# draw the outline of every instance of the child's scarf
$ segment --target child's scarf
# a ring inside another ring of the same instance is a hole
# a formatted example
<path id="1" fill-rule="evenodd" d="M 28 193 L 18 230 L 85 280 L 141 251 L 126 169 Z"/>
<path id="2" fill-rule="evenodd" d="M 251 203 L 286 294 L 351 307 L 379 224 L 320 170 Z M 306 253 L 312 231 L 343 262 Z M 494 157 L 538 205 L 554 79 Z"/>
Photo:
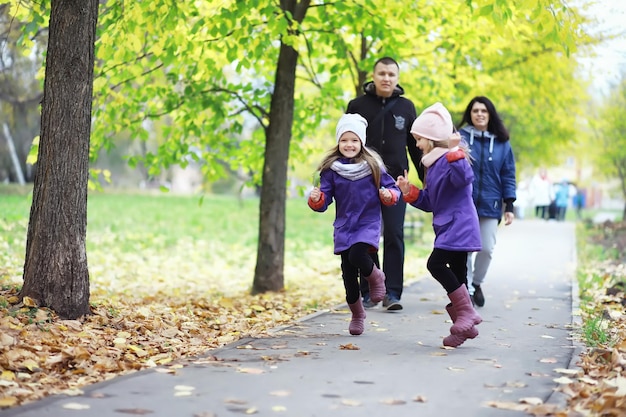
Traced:
<path id="1" fill-rule="evenodd" d="M 346 164 L 336 161 L 332 163 L 330 168 L 338 174 L 343 177 L 349 180 L 354 181 L 364 178 L 372 174 L 371 169 L 369 165 L 366 161 L 362 161 L 358 163 L 354 164 Z"/>
<path id="2" fill-rule="evenodd" d="M 441 147 L 436 147 L 422 157 L 421 161 L 424 166 L 428 168 L 429 167 L 440 158 L 447 153 L 450 149 Z"/>

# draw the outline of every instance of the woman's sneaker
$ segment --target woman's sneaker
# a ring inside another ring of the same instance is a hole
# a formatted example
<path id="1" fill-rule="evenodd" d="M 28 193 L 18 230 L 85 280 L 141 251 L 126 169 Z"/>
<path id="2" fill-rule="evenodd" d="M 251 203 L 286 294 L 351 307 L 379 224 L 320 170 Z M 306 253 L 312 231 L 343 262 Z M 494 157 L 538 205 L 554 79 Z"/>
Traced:
<path id="1" fill-rule="evenodd" d="M 485 300 L 484 295 L 482 291 L 481 286 L 472 285 L 474 288 L 474 292 L 472 296 L 472 300 L 475 305 L 479 307 L 483 307 L 485 303 Z"/>

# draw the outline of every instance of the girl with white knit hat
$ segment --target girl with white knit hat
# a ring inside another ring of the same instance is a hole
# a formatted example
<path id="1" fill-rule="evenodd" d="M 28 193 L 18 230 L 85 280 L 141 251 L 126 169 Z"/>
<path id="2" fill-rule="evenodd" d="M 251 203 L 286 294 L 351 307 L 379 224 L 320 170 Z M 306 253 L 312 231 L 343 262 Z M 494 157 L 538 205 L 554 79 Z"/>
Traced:
<path id="1" fill-rule="evenodd" d="M 360 271 L 369 284 L 371 299 L 380 302 L 386 294 L 384 273 L 375 265 L 369 252 L 378 250 L 382 225 L 381 203 L 388 206 L 396 204 L 399 199 L 400 192 L 394 180 L 386 171 L 379 155 L 365 147 L 367 122 L 363 117 L 357 114 L 344 114 L 340 119 L 336 128 L 337 145 L 330 150 L 319 166 L 320 176 L 319 186 L 315 186 L 309 195 L 308 204 L 314 211 L 324 212 L 334 200 L 336 204 L 336 215 L 334 223 L 334 253 L 341 256 L 341 266 L 344 285 L 346 292 L 346 301 L 352 313 L 349 329 L 351 335 L 363 334 L 366 315 L 362 302 L 358 279 Z"/>
<path id="2" fill-rule="evenodd" d="M 451 302 L 446 308 L 453 322 L 450 333 L 443 341 L 444 346 L 458 347 L 468 339 L 473 339 L 479 334 L 475 326 L 481 323 L 482 319 L 474 309 L 467 287 L 467 263 L 468 253 L 481 250 L 481 244 L 478 217 L 472 198 L 472 183 L 474 176 L 467 153 L 459 145 L 461 136 L 455 131 L 449 111 L 440 103 L 436 103 L 423 111 L 413 123 L 411 133 L 417 142 L 417 146 L 423 151 L 422 163 L 425 168 L 424 189 L 420 190 L 409 182 L 406 175 L 397 177 L 397 183 L 406 202 L 424 211 L 433 213 L 433 226 L 435 234 L 434 248 L 427 262 L 427 267 L 433 276 L 444 288 Z"/>

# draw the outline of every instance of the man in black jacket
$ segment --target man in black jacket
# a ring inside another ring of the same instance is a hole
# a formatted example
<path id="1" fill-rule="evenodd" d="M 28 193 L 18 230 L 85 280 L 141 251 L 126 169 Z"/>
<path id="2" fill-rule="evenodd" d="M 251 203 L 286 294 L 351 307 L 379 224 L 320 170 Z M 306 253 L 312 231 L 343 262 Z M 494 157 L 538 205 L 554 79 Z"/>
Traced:
<path id="1" fill-rule="evenodd" d="M 373 72 L 373 80 L 364 85 L 364 95 L 349 101 L 346 113 L 359 113 L 368 121 L 366 146 L 374 149 L 380 154 L 390 175 L 394 178 L 404 174 L 404 170 L 408 170 L 407 149 L 420 178 L 423 182 L 423 168 L 420 162 L 423 153 L 417 148 L 415 140 L 410 133 L 410 129 L 417 116 L 414 104 L 409 100 L 403 97 L 404 91 L 398 84 L 399 76 L 399 65 L 393 58 L 383 57 L 376 61 Z M 396 206 L 382 207 L 383 227 L 383 265 L 382 269 L 386 276 L 387 293 L 383 301 L 383 307 L 389 310 L 401 310 L 402 306 L 400 302 L 403 288 L 404 252 L 404 221 L 407 204 L 401 199 Z M 369 299 L 369 289 L 366 279 L 361 279 L 361 289 L 364 305 L 368 308 L 377 305 Z M 378 254 L 372 253 L 375 263 L 380 266 Z"/>

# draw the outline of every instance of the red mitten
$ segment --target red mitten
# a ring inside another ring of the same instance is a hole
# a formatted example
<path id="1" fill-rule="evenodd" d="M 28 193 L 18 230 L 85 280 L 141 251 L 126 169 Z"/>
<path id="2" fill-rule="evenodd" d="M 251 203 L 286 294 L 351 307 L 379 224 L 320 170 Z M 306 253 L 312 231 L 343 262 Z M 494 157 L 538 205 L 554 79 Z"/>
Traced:
<path id="1" fill-rule="evenodd" d="M 446 154 L 446 158 L 449 163 L 457 161 L 463 159 L 465 159 L 465 152 L 461 149 L 459 149 L 455 151 L 450 151 Z"/>
<path id="2" fill-rule="evenodd" d="M 419 196 L 420 190 L 420 189 L 413 185 L 410 185 L 410 190 L 408 194 L 403 194 L 403 200 L 408 203 L 411 203 L 417 200 Z"/>

